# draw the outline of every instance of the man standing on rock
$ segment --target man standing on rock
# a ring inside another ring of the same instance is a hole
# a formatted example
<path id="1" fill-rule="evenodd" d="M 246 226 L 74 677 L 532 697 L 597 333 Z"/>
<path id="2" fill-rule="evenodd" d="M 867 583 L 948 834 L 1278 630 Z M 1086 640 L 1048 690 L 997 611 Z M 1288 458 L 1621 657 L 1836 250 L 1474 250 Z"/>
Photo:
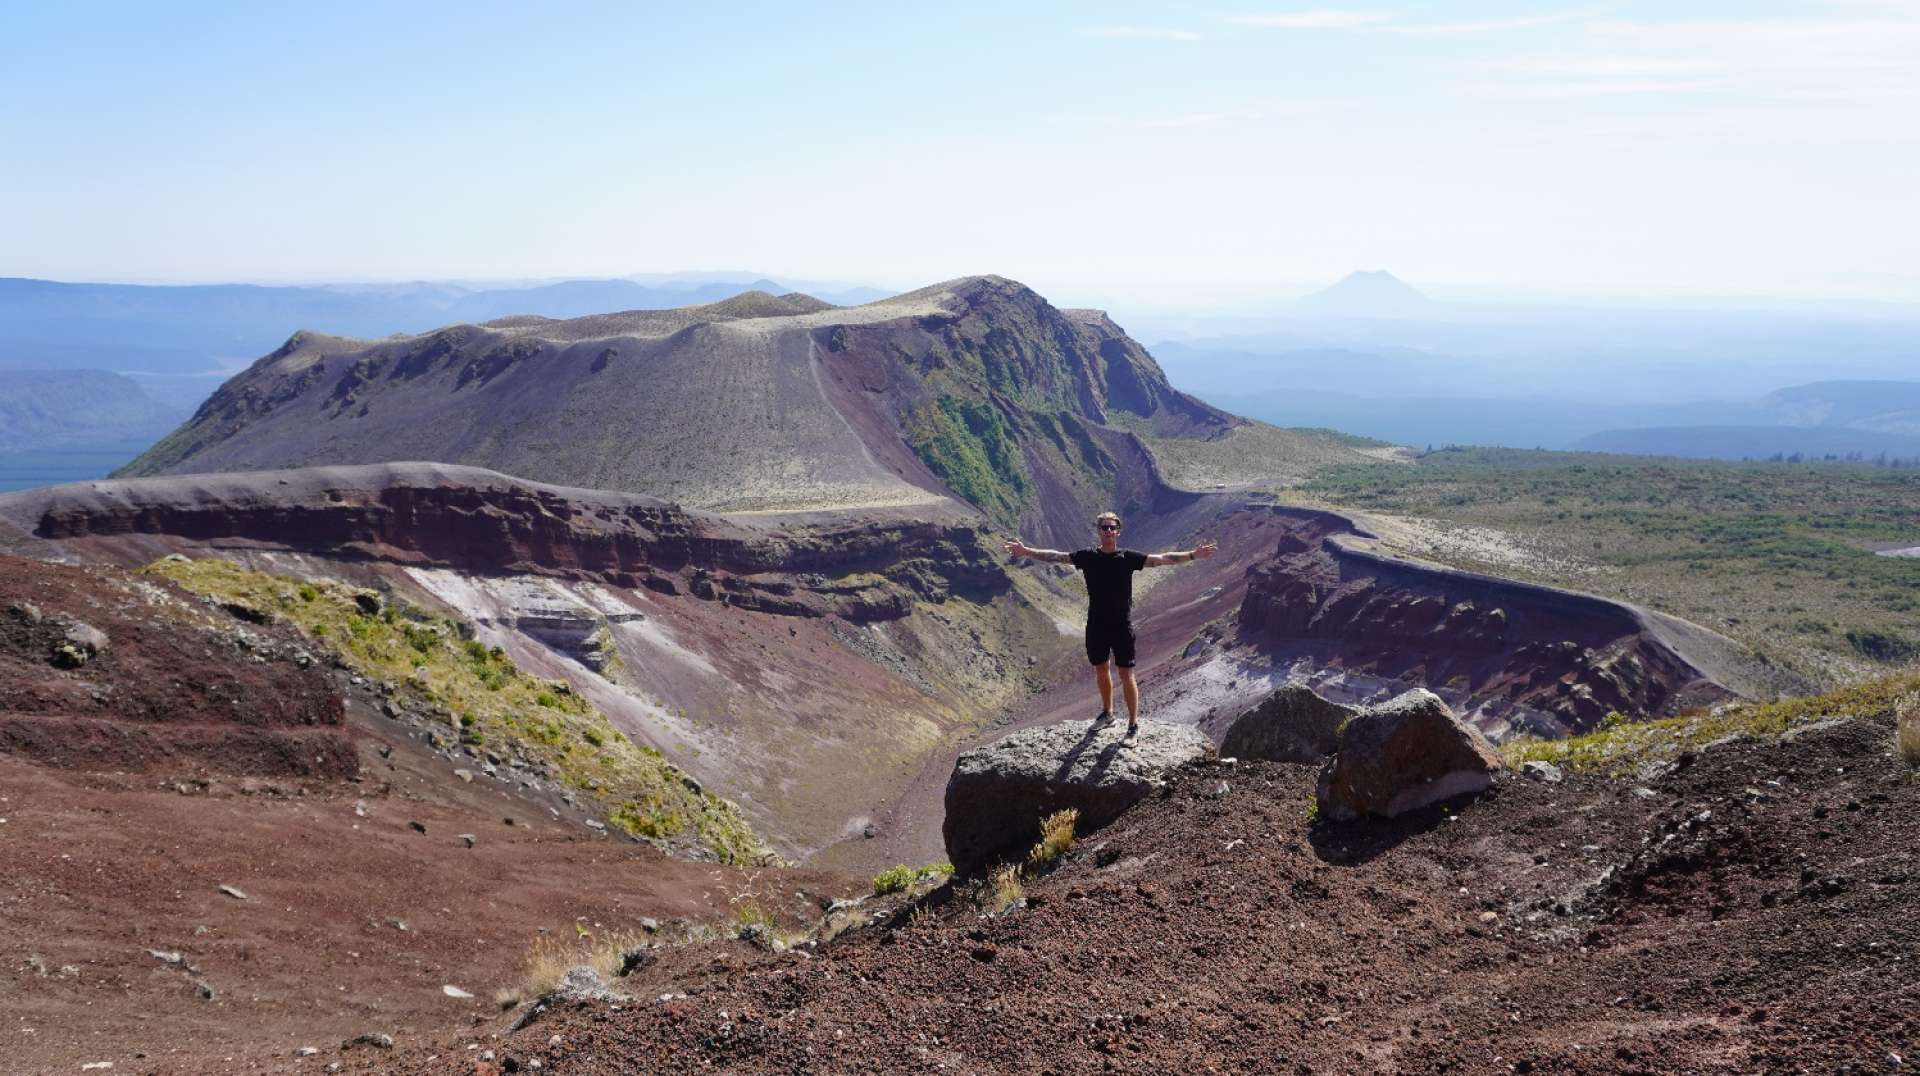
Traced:
<path id="1" fill-rule="evenodd" d="M 1118 541 L 1122 525 L 1117 513 L 1107 512 L 1095 517 L 1099 546 L 1071 552 L 1029 548 L 1017 539 L 1005 543 L 1008 554 L 1057 563 L 1070 563 L 1084 574 L 1089 598 L 1085 651 L 1094 670 L 1102 705 L 1096 724 L 1111 722 L 1112 685 L 1108 659 L 1117 667 L 1129 716 L 1128 737 L 1138 732 L 1138 690 L 1134 675 L 1135 635 L 1130 621 L 1132 574 L 1144 568 L 1172 565 L 1209 557 L 1217 551 L 1216 543 L 1208 541 L 1191 550 L 1149 554 L 1119 548 Z"/>

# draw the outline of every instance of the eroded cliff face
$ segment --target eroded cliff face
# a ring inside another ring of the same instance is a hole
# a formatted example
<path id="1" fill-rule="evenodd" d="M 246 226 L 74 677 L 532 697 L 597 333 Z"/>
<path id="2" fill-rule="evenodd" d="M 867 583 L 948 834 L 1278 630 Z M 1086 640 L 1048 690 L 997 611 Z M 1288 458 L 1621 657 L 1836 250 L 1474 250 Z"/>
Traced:
<path id="1" fill-rule="evenodd" d="M 1327 670 L 1342 670 L 1424 686 L 1449 695 L 1498 733 L 1522 731 L 1551 736 L 1592 729 L 1610 710 L 1633 714 L 1668 714 L 1732 696 L 1662 638 L 1658 625 L 1641 610 L 1602 598 L 1397 560 L 1369 551 L 1356 527 L 1338 515 L 1303 511 L 1283 513 L 1288 525 L 1267 559 L 1249 569 L 1246 595 L 1237 618 L 1234 645 L 1277 662 L 1309 657 Z"/>
<path id="2" fill-rule="evenodd" d="M 140 534 L 166 535 L 199 543 L 272 545 L 337 558 L 359 558 L 477 573 L 554 575 L 678 593 L 779 615 L 815 617 L 833 615 L 857 622 L 902 618 L 916 600 L 940 602 L 957 591 L 987 601 L 1012 586 L 971 521 L 950 512 L 945 520 L 881 515 L 796 520 L 789 526 L 756 530 L 648 497 L 543 486 L 472 468 L 398 464 L 176 479 L 105 481 L 29 492 L 0 508 L 39 539 L 67 541 Z"/>

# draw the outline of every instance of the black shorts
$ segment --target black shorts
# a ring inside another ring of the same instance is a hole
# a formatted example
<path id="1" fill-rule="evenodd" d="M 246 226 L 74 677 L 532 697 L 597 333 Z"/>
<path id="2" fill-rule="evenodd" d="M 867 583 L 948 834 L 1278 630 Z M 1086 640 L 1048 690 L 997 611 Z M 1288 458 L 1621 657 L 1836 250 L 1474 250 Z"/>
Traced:
<path id="1" fill-rule="evenodd" d="M 1115 665 L 1122 668 L 1132 668 L 1135 663 L 1135 636 L 1130 624 L 1124 623 L 1116 625 L 1089 623 L 1086 630 L 1086 649 L 1089 662 L 1094 665 L 1107 663 L 1110 654 Z"/>

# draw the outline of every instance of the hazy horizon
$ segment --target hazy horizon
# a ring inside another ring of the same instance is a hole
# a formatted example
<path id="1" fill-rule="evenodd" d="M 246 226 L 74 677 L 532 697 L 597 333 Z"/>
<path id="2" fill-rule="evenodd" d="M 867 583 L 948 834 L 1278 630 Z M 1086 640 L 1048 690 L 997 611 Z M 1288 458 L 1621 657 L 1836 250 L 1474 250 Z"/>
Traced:
<path id="1" fill-rule="evenodd" d="M 767 5 L 712 12 L 571 8 L 529 20 L 510 10 L 420 6 L 300 12 L 233 6 L 16 11 L 0 85 L 18 106 L 0 118 L 0 197 L 10 223 L 4 275 L 142 283 L 589 279 L 747 267 L 906 288 L 973 273 L 1001 273 L 1068 303 L 1231 306 L 1303 294 L 1358 269 L 1387 269 L 1437 298 L 1920 302 L 1920 220 L 1910 211 L 1920 143 L 1920 4 L 1884 0 L 1695 5 L 1682 18 L 1644 1 L 1552 8 L 1497 2 L 1446 6 L 1225 3 L 1179 12 L 1147 5 L 983 6 L 902 16 L 885 7 L 803 12 Z"/>

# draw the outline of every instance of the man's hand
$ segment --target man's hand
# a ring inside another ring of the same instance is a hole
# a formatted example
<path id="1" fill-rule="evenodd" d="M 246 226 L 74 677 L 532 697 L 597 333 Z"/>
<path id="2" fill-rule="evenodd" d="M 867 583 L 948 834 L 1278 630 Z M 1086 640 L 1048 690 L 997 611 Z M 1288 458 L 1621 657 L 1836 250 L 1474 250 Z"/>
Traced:
<path id="1" fill-rule="evenodd" d="M 1203 559 L 1213 556 L 1218 550 L 1217 542 L 1211 541 L 1207 541 L 1198 546 L 1192 551 L 1194 556 L 1199 559 Z"/>
<path id="2" fill-rule="evenodd" d="M 1025 557 L 1030 556 L 1032 551 L 1019 540 L 1015 539 L 1005 542 L 1005 550 L 1009 555 L 1017 557 Z"/>

